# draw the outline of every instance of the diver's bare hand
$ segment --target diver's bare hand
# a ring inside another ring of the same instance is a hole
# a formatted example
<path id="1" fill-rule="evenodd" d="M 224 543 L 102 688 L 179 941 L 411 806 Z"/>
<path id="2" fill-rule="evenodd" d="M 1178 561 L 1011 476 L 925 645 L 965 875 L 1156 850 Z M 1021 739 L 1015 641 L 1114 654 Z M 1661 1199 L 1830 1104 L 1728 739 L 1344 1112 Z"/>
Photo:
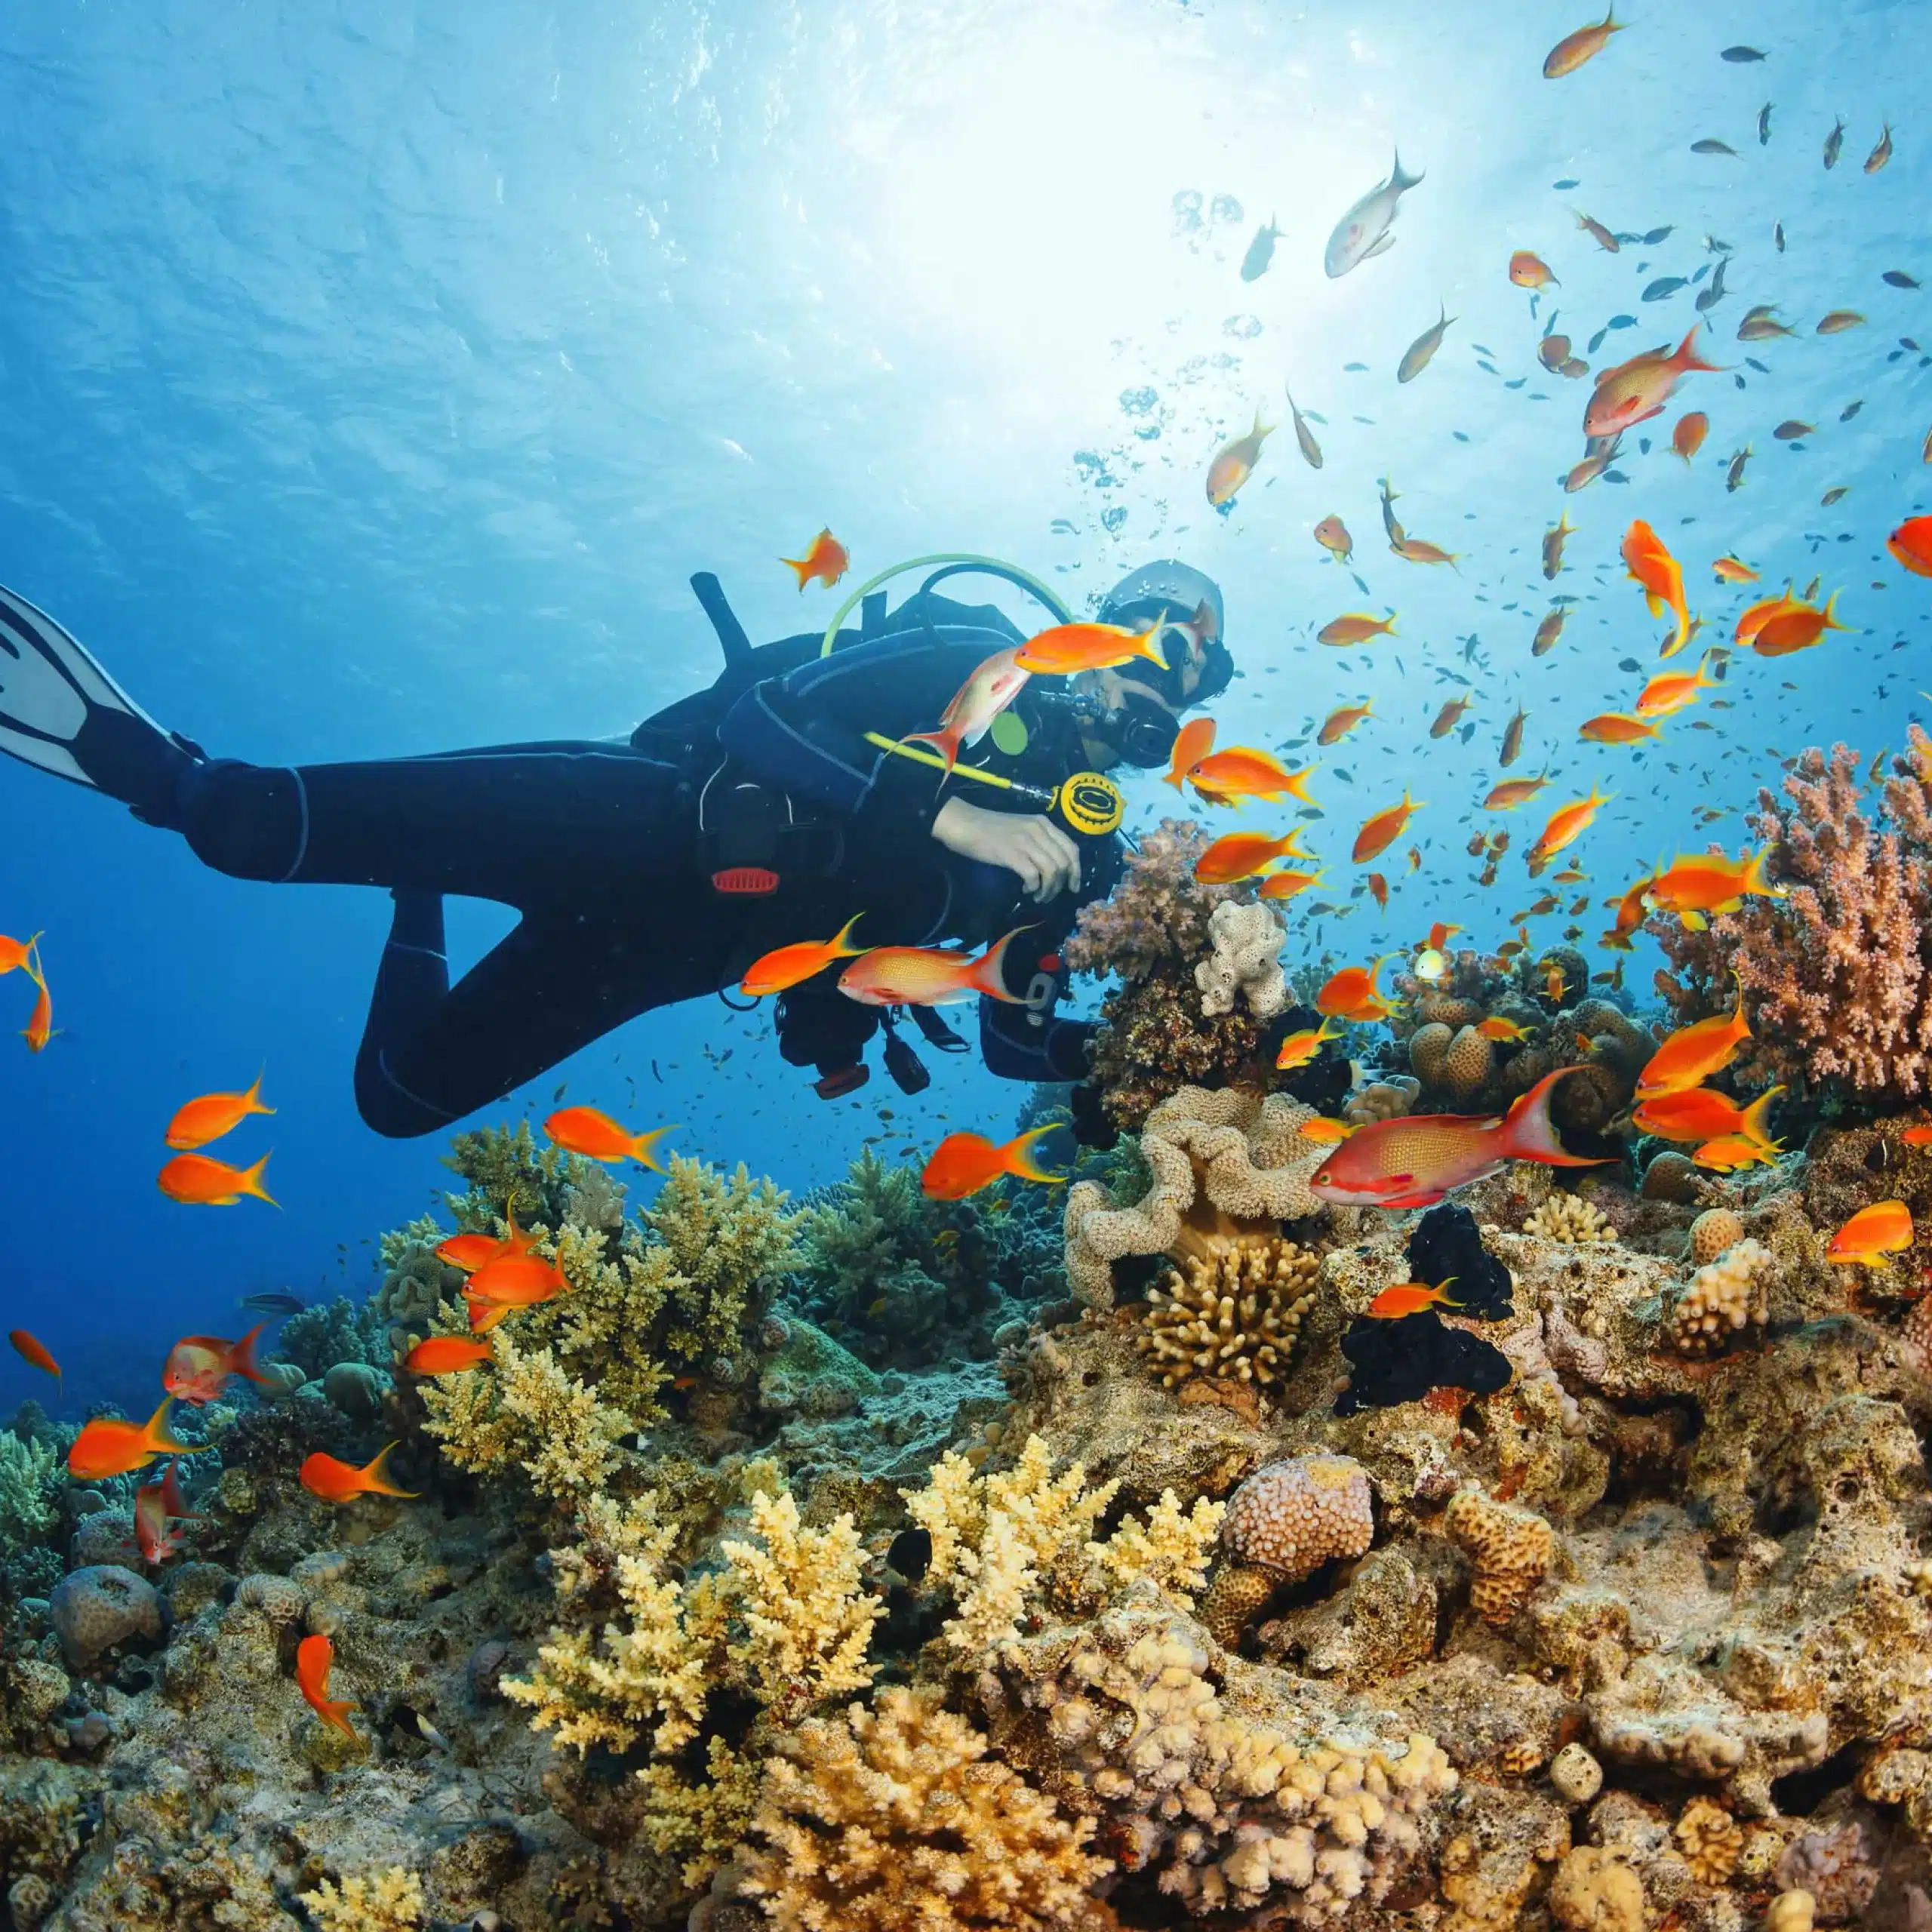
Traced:
<path id="1" fill-rule="evenodd" d="M 1070 836 L 1044 817 L 989 811 L 954 797 L 943 804 L 932 824 L 932 836 L 944 847 L 960 857 L 1011 870 L 1019 876 L 1026 894 L 1042 904 L 1063 892 L 1078 892 L 1080 882 L 1079 850 Z"/>

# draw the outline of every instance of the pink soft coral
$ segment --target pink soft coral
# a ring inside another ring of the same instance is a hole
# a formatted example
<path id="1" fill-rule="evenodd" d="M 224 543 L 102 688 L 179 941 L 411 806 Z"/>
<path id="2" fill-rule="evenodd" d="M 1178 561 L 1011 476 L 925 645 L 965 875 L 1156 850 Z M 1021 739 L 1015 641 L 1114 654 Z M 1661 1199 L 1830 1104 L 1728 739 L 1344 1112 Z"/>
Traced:
<path id="1" fill-rule="evenodd" d="M 1783 784 L 1788 804 L 1765 789 L 1751 822 L 1755 833 L 1773 843 L 1772 877 L 1787 889 L 1781 900 L 1750 900 L 1737 912 L 1715 918 L 1706 934 L 1687 933 L 1672 918 L 1651 924 L 1680 976 L 1659 975 L 1659 986 L 1682 1019 L 1715 1010 L 1730 969 L 1743 987 L 1755 1042 L 1750 1069 L 1848 1089 L 1864 1101 L 1895 1102 L 1932 1091 L 1932 739 L 1913 724 L 1906 754 L 1894 761 L 1875 811 L 1869 805 L 1861 756 L 1841 743 L 1829 755 L 1808 749 Z"/>

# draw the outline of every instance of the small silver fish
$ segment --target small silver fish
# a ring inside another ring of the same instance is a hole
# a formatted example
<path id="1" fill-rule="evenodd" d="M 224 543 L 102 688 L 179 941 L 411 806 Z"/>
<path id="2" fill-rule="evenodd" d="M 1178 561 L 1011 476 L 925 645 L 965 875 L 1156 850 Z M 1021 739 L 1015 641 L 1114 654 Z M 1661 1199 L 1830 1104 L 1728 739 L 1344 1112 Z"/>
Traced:
<path id="1" fill-rule="evenodd" d="M 1700 291 L 1695 300 L 1695 306 L 1700 312 L 1706 312 L 1723 299 L 1725 293 L 1725 273 L 1729 258 L 1727 255 L 1719 257 L 1715 269 L 1707 285 Z"/>
<path id="2" fill-rule="evenodd" d="M 1323 467 L 1323 454 L 1319 445 L 1309 427 L 1303 414 L 1294 403 L 1291 394 L 1284 387 L 1291 408 L 1296 438 L 1301 454 L 1311 467 L 1318 470 Z"/>
<path id="3" fill-rule="evenodd" d="M 263 1291 L 239 1297 L 237 1306 L 267 1315 L 287 1316 L 303 1312 L 309 1304 L 292 1294 L 278 1291 Z"/>
<path id="4" fill-rule="evenodd" d="M 1682 289 L 1687 285 L 1684 277 L 1666 276 L 1651 281 L 1642 291 L 1641 300 L 1647 303 L 1665 299 Z"/>
<path id="5" fill-rule="evenodd" d="M 1447 318 L 1445 306 L 1437 323 L 1420 335 L 1404 352 L 1398 366 L 1397 380 L 1402 384 L 1411 381 L 1426 368 L 1441 345 L 1446 329 L 1455 318 Z"/>
<path id="6" fill-rule="evenodd" d="M 1397 213 L 1400 196 L 1425 178 L 1420 173 L 1411 177 L 1402 171 L 1398 150 L 1389 179 L 1361 197 L 1340 220 L 1329 238 L 1324 256 L 1324 272 L 1330 278 L 1337 278 L 1371 257 L 1386 251 L 1394 243 L 1389 227 Z"/>
<path id="7" fill-rule="evenodd" d="M 1890 286 L 1906 290 L 1917 290 L 1921 285 L 1918 279 L 1906 272 L 1894 269 L 1884 272 L 1881 278 Z"/>
<path id="8" fill-rule="evenodd" d="M 1767 146 L 1770 137 L 1770 124 L 1773 103 L 1767 103 L 1761 109 L 1758 119 L 1758 134 L 1761 146 Z"/>
<path id="9" fill-rule="evenodd" d="M 1786 251 L 1786 235 L 1781 220 L 1774 223 L 1774 238 L 1776 248 L 1780 254 Z"/>
<path id="10" fill-rule="evenodd" d="M 1828 171 L 1835 168 L 1840 157 L 1845 125 L 1841 118 L 1838 119 L 1823 144 L 1823 167 Z"/>
<path id="11" fill-rule="evenodd" d="M 1393 512 L 1392 504 L 1397 499 L 1396 493 L 1393 492 L 1389 479 L 1386 477 L 1379 480 L 1383 520 L 1391 549 L 1395 549 L 1406 540 L 1406 533 Z"/>
<path id="12" fill-rule="evenodd" d="M 1706 155 L 1723 155 L 1736 158 L 1736 150 L 1722 140 L 1707 137 L 1691 143 L 1691 152 Z"/>
<path id="13" fill-rule="evenodd" d="M 1245 283 L 1258 280 L 1270 267 L 1275 245 L 1281 232 L 1270 218 L 1270 222 L 1260 228 L 1249 245 L 1239 268 L 1239 277 Z"/>

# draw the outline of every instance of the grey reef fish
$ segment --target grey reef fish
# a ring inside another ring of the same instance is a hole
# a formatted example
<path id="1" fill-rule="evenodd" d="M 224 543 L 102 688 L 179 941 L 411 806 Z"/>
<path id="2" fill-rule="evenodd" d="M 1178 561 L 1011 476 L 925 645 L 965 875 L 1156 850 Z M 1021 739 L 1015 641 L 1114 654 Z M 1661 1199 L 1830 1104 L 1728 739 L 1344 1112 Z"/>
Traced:
<path id="1" fill-rule="evenodd" d="M 1421 173 L 1411 177 L 1403 171 L 1397 151 L 1389 179 L 1361 197 L 1341 219 L 1330 236 L 1324 256 L 1324 270 L 1329 278 L 1338 278 L 1371 257 L 1386 251 L 1394 242 L 1389 228 L 1397 213 L 1400 195 L 1425 178 Z"/>
<path id="2" fill-rule="evenodd" d="M 1401 358 L 1397 372 L 1398 383 L 1406 383 L 1420 374 L 1435 354 L 1441 344 L 1447 327 L 1456 319 L 1447 317 L 1444 307 L 1438 323 L 1427 329 L 1411 343 Z"/>
<path id="3" fill-rule="evenodd" d="M 1272 263 L 1275 245 L 1281 232 L 1272 220 L 1258 229 L 1246 251 L 1239 269 L 1239 278 L 1244 282 L 1254 282 L 1266 272 Z"/>

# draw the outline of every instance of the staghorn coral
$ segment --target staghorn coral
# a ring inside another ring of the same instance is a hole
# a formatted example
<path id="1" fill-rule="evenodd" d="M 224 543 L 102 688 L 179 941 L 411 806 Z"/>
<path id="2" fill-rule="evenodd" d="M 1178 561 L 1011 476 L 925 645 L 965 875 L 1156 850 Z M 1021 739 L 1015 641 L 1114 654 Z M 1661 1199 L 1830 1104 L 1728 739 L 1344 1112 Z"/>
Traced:
<path id="1" fill-rule="evenodd" d="M 1244 1243 L 1187 1257 L 1150 1292 L 1149 1309 L 1136 1343 L 1167 1388 L 1196 1377 L 1232 1379 L 1269 1388 L 1282 1379 L 1294 1358 L 1303 1321 L 1313 1306 L 1319 1257 L 1293 1242 L 1279 1239 Z"/>
<path id="2" fill-rule="evenodd" d="M 1745 1079 L 1779 1079 L 1884 1107 L 1932 1090 L 1932 739 L 1912 722 L 1905 753 L 1894 759 L 1875 805 L 1868 798 L 1860 755 L 1843 744 L 1804 751 L 1783 782 L 1783 798 L 1761 789 L 1751 829 L 1773 846 L 1769 872 L 1785 896 L 1750 898 L 1735 912 L 1715 917 L 1701 934 L 1665 917 L 1649 922 L 1675 970 L 1658 975 L 1658 986 L 1682 1021 L 1729 1006 L 1734 971 L 1755 1038 L 1737 1066 Z"/>
<path id="3" fill-rule="evenodd" d="M 1271 1463 L 1246 1478 L 1231 1500 L 1223 1527 L 1223 1559 L 1201 1604 L 1202 1621 L 1219 1642 L 1231 1646 L 1269 1595 L 1282 1584 L 1299 1581 L 1332 1558 L 1357 1557 L 1369 1549 L 1374 1537 L 1373 1499 L 1367 1472 L 1352 1458 L 1341 1456 L 1305 1456 Z"/>
<path id="4" fill-rule="evenodd" d="M 1570 1244 L 1614 1242 L 1617 1238 L 1614 1227 L 1598 1208 L 1583 1196 L 1558 1191 L 1552 1192 L 1524 1221 L 1523 1232 Z"/>
<path id="5" fill-rule="evenodd" d="M 740 1892 L 761 1902 L 768 1919 L 787 1932 L 899 1932 L 903 1928 L 1017 1928 L 1017 1932 L 1099 1932 L 1116 1924 L 1112 1911 L 1088 1895 L 1111 1863 L 1087 1850 L 1093 1821 L 1063 1820 L 1050 1799 L 988 1753 L 986 1738 L 930 1696 L 896 1687 L 881 1692 L 872 1711 L 854 1704 L 841 1718 L 810 1722 L 771 1764 L 743 1862 Z"/>
<path id="6" fill-rule="evenodd" d="M 1765 1277 L 1772 1258 L 1768 1249 L 1749 1239 L 1736 1244 L 1718 1260 L 1699 1269 L 1676 1300 L 1669 1314 L 1671 1345 L 1681 1353 L 1694 1355 L 1714 1354 L 1750 1325 L 1762 1326 L 1768 1317 L 1764 1300 Z"/>
<path id="7" fill-rule="evenodd" d="M 1190 820 L 1167 820 L 1141 839 L 1110 897 L 1085 906 L 1061 954 L 1072 972 L 1119 978 L 1105 997 L 1090 1057 L 1109 1117 L 1117 1126 L 1137 1131 L 1154 1108 L 1183 1086 L 1240 1080 L 1259 1089 L 1269 1083 L 1262 1017 L 1251 1009 L 1204 1012 L 1194 971 L 1214 950 L 1209 924 L 1218 908 L 1252 899 L 1249 888 L 1201 884 L 1194 876 L 1194 863 L 1210 842 L 1205 831 Z"/>
<path id="8" fill-rule="evenodd" d="M 1451 1539 L 1470 1554 L 1475 1567 L 1470 1598 L 1472 1607 L 1485 1622 L 1499 1626 L 1507 1625 L 1535 1591 L 1549 1571 L 1554 1549 L 1553 1534 L 1548 1521 L 1535 1512 L 1497 1500 L 1476 1486 L 1459 1490 L 1444 1512 L 1444 1526 Z"/>
<path id="9" fill-rule="evenodd" d="M 1227 900 L 1215 907 L 1208 921 L 1212 952 L 1194 967 L 1202 1016 L 1211 1018 L 1230 1014 L 1239 1001 L 1260 1021 L 1272 1020 L 1287 1003 L 1287 988 L 1278 958 L 1286 937 L 1285 928 L 1271 907 L 1257 900 L 1246 903 Z"/>
<path id="10" fill-rule="evenodd" d="M 323 1932 L 414 1932 L 423 1922 L 426 1906 L 422 1882 L 414 1874 L 400 1866 L 380 1872 L 373 1879 L 353 1875 L 344 1878 L 340 1887 L 325 1878 L 315 1890 L 300 1894 L 300 1900 Z"/>
<path id="11" fill-rule="evenodd" d="M 1141 1131 L 1140 1150 L 1153 1178 L 1146 1195 L 1131 1208 L 1116 1208 L 1097 1183 L 1077 1181 L 1069 1189 L 1065 1211 L 1066 1263 L 1069 1284 L 1081 1300 L 1097 1308 L 1112 1306 L 1112 1263 L 1128 1255 L 1204 1252 L 1250 1235 L 1274 1235 L 1280 1221 L 1310 1217 L 1321 1208 L 1308 1184 L 1327 1150 L 1301 1137 L 1298 1129 L 1312 1110 L 1281 1094 L 1261 1098 L 1235 1088 L 1210 1091 L 1184 1086 L 1149 1112 Z"/>

